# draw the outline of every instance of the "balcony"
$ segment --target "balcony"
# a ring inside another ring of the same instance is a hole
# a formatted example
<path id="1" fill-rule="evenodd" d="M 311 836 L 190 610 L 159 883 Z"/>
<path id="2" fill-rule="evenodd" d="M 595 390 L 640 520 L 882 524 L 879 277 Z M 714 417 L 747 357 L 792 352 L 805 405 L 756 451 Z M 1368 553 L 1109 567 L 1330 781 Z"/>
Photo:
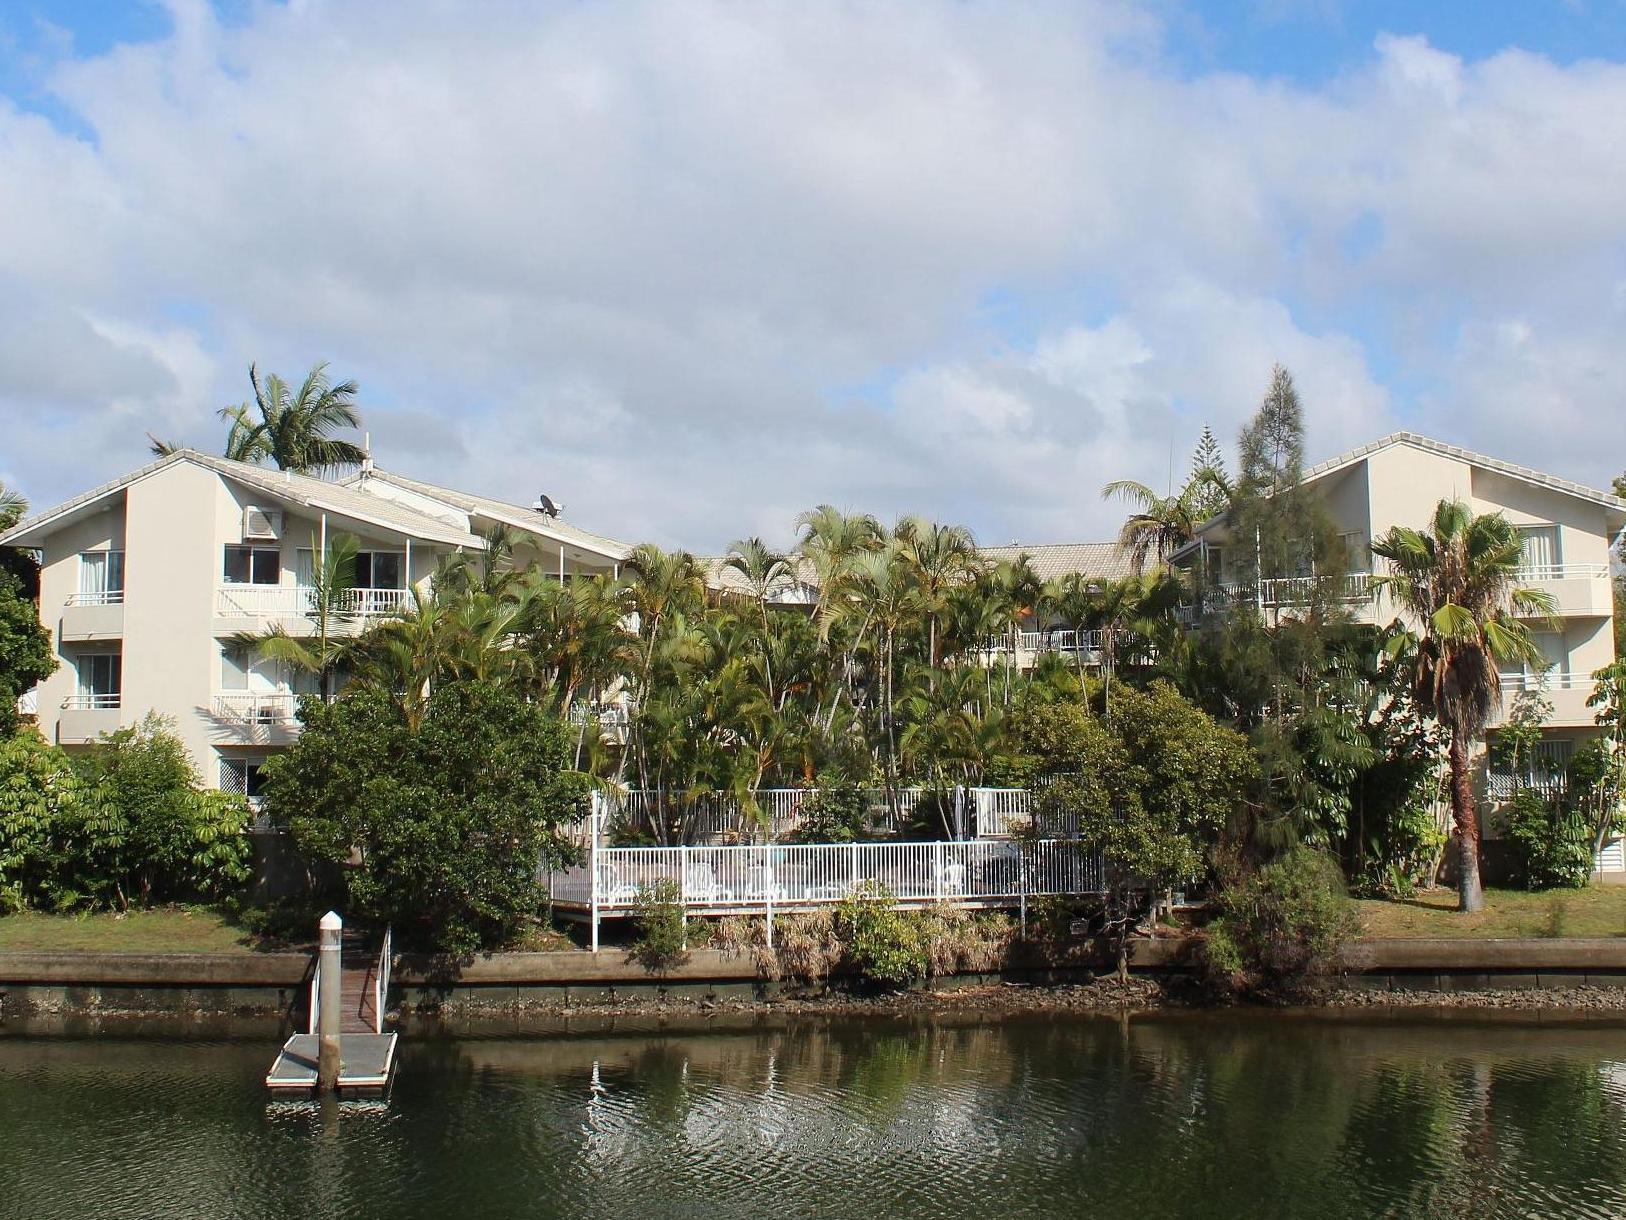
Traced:
<path id="1" fill-rule="evenodd" d="M 1521 567 L 1516 577 L 1521 586 L 1546 592 L 1555 602 L 1554 613 L 1561 616 L 1607 616 L 1613 613 L 1613 591 L 1608 564 L 1561 564 Z"/>
<path id="2" fill-rule="evenodd" d="M 216 694 L 212 698 L 209 711 L 217 732 L 217 738 L 223 741 L 257 744 L 285 744 L 292 741 L 301 727 L 297 719 L 298 695 L 287 691 L 242 691 Z"/>
<path id="3" fill-rule="evenodd" d="M 57 735 L 59 744 L 87 744 L 95 742 L 104 734 L 119 729 L 121 716 L 121 695 L 117 693 L 81 693 L 67 696 L 62 702 L 57 724 Z"/>
<path id="4" fill-rule="evenodd" d="M 227 723 L 243 725 L 282 725 L 295 721 L 298 696 L 287 692 L 233 692 L 214 695 L 212 703 L 212 713 L 215 719 Z"/>
<path id="5" fill-rule="evenodd" d="M 1596 682 L 1590 675 L 1552 670 L 1544 674 L 1502 674 L 1502 707 L 1491 714 L 1490 726 L 1504 724 L 1515 698 L 1525 691 L 1539 691 L 1550 701 L 1553 711 L 1546 724 L 1552 727 L 1590 727 L 1595 725 L 1595 710 L 1586 704 L 1596 688 Z"/>
<path id="6" fill-rule="evenodd" d="M 1099 664 L 1102 639 L 1102 631 L 1078 631 L 1060 628 L 1051 630 L 1018 631 L 1015 635 L 1014 645 L 1010 635 L 988 637 L 981 652 L 985 663 L 997 661 L 1008 662 L 1014 657 L 1018 665 L 1024 668 L 1032 666 L 1040 654 L 1054 652 L 1074 660 L 1081 659 L 1087 665 Z M 1120 652 L 1127 643 L 1127 637 L 1120 637 Z"/>
<path id="7" fill-rule="evenodd" d="M 1219 583 L 1201 590 L 1199 602 L 1178 607 L 1176 618 L 1189 626 L 1208 614 L 1219 613 L 1236 605 L 1254 605 L 1262 609 L 1281 610 L 1306 605 L 1317 590 L 1318 583 L 1326 583 L 1328 593 L 1334 600 L 1348 604 L 1370 603 L 1374 594 L 1370 572 L 1353 572 L 1326 580 L 1312 576 L 1266 579 L 1255 585 L 1248 583 Z"/>
<path id="8" fill-rule="evenodd" d="M 123 638 L 124 590 L 116 589 L 93 592 L 81 592 L 70 595 L 65 601 L 60 622 L 61 638 L 65 641 L 91 641 Z"/>
<path id="9" fill-rule="evenodd" d="M 215 614 L 218 618 L 238 620 L 275 619 L 309 620 L 316 610 L 316 590 L 307 586 L 229 584 L 217 587 Z M 393 614 L 404 609 L 410 602 L 410 591 L 403 589 L 356 588 L 345 591 L 332 612 L 342 618 L 365 620 Z"/>

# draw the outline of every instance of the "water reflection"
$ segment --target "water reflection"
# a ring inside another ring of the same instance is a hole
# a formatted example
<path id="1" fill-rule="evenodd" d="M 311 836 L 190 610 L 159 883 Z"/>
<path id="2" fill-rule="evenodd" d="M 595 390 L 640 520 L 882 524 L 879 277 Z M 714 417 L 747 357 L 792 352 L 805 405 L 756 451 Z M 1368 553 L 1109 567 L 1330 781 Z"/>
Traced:
<path id="1" fill-rule="evenodd" d="M 995 1023 L 805 1022 L 721 1032 L 410 1039 L 389 1105 L 267 1102 L 260 1082 L 270 1053 L 266 1042 L 0 1037 L 0 1215 L 289 1216 L 785 1217 L 1192 1216 L 1616 1216 L 1626 1212 L 1626 1031 L 1614 1024 L 1541 1025 L 1213 1014 L 1148 1020 L 1026 1019 Z"/>

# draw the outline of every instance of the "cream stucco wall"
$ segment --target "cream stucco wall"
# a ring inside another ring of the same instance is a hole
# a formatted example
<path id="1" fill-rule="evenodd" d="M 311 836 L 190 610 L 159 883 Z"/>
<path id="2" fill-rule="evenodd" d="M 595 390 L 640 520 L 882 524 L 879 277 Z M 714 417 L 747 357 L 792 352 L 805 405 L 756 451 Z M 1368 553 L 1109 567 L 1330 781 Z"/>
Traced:
<path id="1" fill-rule="evenodd" d="M 321 514 L 280 505 L 264 493 L 247 489 L 205 467 L 183 461 L 165 466 L 108 498 L 106 505 L 55 529 L 43 540 L 40 609 L 62 664 L 39 688 L 38 725 L 47 738 L 73 748 L 115 728 L 136 723 L 150 710 L 170 719 L 208 785 L 219 783 L 221 757 L 260 757 L 292 740 L 293 726 L 242 723 L 218 714 L 215 698 L 224 693 L 222 655 L 234 634 L 265 631 L 274 621 L 293 633 L 309 632 L 310 620 L 304 615 L 227 617 L 218 613 L 226 546 L 243 544 L 244 508 L 250 505 L 284 512 L 282 535 L 277 542 L 251 542 L 279 550 L 281 588 L 291 591 L 297 583 L 297 552 L 322 536 Z M 424 585 L 447 547 L 331 515 L 326 525 L 329 539 L 344 531 L 357 537 L 360 549 L 410 553 L 409 582 Z M 125 551 L 125 589 L 122 607 L 69 607 L 66 603 L 80 587 L 80 553 L 111 548 Z M 77 660 L 91 652 L 120 651 L 123 667 L 120 707 L 88 710 L 61 706 L 78 688 Z"/>

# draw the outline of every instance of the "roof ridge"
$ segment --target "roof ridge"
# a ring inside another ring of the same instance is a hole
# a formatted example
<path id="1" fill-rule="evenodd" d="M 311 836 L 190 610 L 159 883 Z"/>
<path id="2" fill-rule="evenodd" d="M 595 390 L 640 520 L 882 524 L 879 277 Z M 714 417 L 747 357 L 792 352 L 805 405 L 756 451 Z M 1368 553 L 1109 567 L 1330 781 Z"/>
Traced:
<path id="1" fill-rule="evenodd" d="M 1611 507 L 1626 511 L 1626 499 L 1562 476 L 1551 474 L 1405 429 L 1401 429 L 1306 468 L 1301 475 L 1301 482 L 1320 477 L 1354 463 L 1380 450 L 1399 444 L 1408 444 L 1427 451 L 1462 460 L 1475 465 Z"/>

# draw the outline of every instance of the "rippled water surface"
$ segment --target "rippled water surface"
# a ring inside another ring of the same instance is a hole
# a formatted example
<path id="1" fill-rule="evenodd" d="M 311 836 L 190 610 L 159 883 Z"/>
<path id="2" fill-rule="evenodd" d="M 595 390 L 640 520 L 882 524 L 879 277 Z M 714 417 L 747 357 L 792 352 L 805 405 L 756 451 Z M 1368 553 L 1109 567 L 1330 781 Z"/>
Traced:
<path id="1" fill-rule="evenodd" d="M 201 1042 L 178 1037 L 39 1036 L 0 1026 L 0 1215 L 23 1217 L 517 1216 L 724 1220 L 735 1217 L 1293 1217 L 1626 1215 L 1626 1029 L 1614 1024 L 1556 1025 L 1212 1014 L 1122 1021 L 1070 1017 L 959 1024 L 829 1021 L 690 1033 L 630 1031 L 410 1040 L 388 1104 L 269 1102 L 261 1081 L 274 1049 L 272 1037 Z"/>

